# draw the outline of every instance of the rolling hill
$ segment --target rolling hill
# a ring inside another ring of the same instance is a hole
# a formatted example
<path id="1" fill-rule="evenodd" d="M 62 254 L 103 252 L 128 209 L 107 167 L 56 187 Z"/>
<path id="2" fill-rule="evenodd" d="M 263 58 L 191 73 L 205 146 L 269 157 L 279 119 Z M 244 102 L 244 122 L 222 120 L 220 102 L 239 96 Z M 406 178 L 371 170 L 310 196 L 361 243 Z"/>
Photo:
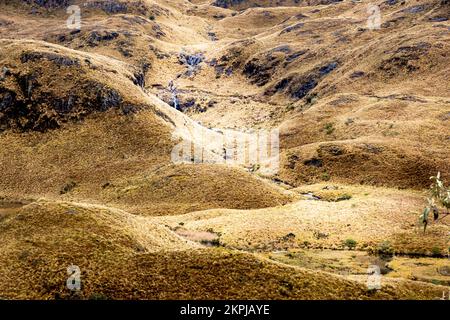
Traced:
<path id="1" fill-rule="evenodd" d="M 449 219 L 432 223 L 424 233 L 416 219 L 424 206 L 431 175 L 441 172 L 444 181 L 450 181 L 450 79 L 450 3 L 445 0 L 378 1 L 160 0 L 0 0 L 0 243 L 0 298 L 9 299 L 437 299 L 448 286 Z M 262 161 L 226 162 L 232 156 L 222 142 L 237 133 L 243 137 L 268 131 L 279 132 L 279 170 L 267 171 Z M 365 270 L 374 263 L 382 269 L 382 289 L 368 290 Z M 67 268 L 73 264 L 81 269 L 82 290 L 73 292 L 66 287 Z M 184 142 L 190 151 L 202 149 L 200 159 L 191 154 L 180 162 L 174 161 L 174 149 Z M 381 25 L 371 26 L 369 5 L 379 8 Z M 74 11 L 68 7 L 80 9 L 80 29 L 67 23 Z"/>

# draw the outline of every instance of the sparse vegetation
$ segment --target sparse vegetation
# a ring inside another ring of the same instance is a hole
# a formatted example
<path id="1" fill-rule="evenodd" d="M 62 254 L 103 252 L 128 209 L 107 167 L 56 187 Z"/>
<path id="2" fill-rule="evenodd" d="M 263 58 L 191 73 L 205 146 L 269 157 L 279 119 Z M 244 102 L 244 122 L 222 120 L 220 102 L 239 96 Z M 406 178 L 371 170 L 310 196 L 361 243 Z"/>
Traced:
<path id="1" fill-rule="evenodd" d="M 0 3 L 0 298 L 13 299 L 433 299 L 450 283 L 448 261 L 448 185 L 443 182 L 450 177 L 448 138 L 450 114 L 448 87 L 450 36 L 446 30 L 448 1 L 417 0 L 415 5 L 396 1 L 378 2 L 383 12 L 382 27 L 374 32 L 366 29 L 367 3 L 363 1 L 229 1 L 162 1 L 89 0 L 82 12 L 82 29 L 67 30 L 64 22 L 68 3 L 78 5 L 81 1 L 57 0 L 8 0 Z M 229 131 L 277 133 L 266 154 L 264 137 L 246 141 L 245 164 L 228 163 L 237 154 L 228 151 L 231 144 L 241 145 L 240 135 L 225 148 L 222 139 Z M 66 287 L 68 264 L 78 264 L 82 273 L 82 291 L 70 292 Z M 377 265 L 384 276 L 381 290 L 366 290 L 367 265 Z M 429 185 L 430 168 L 439 168 L 424 212 L 423 192 Z M 173 161 L 174 149 L 186 143 L 182 152 L 189 164 Z M 216 156 L 219 163 L 210 163 L 209 155 Z M 266 164 L 277 163 L 272 173 Z M 204 143 L 218 144 L 211 150 Z"/>
<path id="2" fill-rule="evenodd" d="M 311 105 L 315 104 L 318 98 L 316 93 L 313 93 L 313 94 L 306 96 L 305 99 L 307 105 Z"/>
<path id="3" fill-rule="evenodd" d="M 336 201 L 342 201 L 351 199 L 353 197 L 350 195 L 345 193 L 341 195 L 339 195 L 336 199 Z"/>
<path id="4" fill-rule="evenodd" d="M 351 238 L 347 239 L 344 242 L 345 247 L 349 248 L 351 250 L 356 248 L 357 243 L 358 242 L 353 239 L 349 239 Z"/>
<path id="5" fill-rule="evenodd" d="M 60 192 L 61 196 L 63 194 L 65 194 L 71 191 L 77 186 L 76 182 L 72 181 L 70 181 L 67 183 L 61 188 Z"/>
<path id="6" fill-rule="evenodd" d="M 220 246 L 220 242 L 219 239 L 208 240 L 202 239 L 201 242 L 203 245 L 208 246 L 213 246 L 217 247 Z"/>
<path id="7" fill-rule="evenodd" d="M 439 171 L 436 176 L 429 177 L 432 181 L 429 192 L 430 194 L 427 200 L 428 204 L 427 204 L 419 218 L 425 232 L 430 219 L 430 216 L 432 213 L 433 221 L 437 221 L 441 215 L 441 219 L 448 215 L 449 215 L 450 203 L 450 188 L 445 186 L 443 181 L 441 179 L 441 175 Z M 444 213 L 442 208 L 446 208 Z"/>
<path id="8" fill-rule="evenodd" d="M 295 107 L 293 103 L 289 103 L 286 107 L 286 108 L 287 111 L 291 111 L 295 109 Z"/>
<path id="9" fill-rule="evenodd" d="M 321 176 L 322 180 L 327 181 L 331 180 L 330 179 L 330 177 L 329 173 L 325 172 L 323 172 Z"/>
<path id="10" fill-rule="evenodd" d="M 380 243 L 379 243 L 377 248 L 376 253 L 380 255 L 389 256 L 393 255 L 394 251 L 390 242 L 388 241 L 384 241 Z"/>
<path id="11" fill-rule="evenodd" d="M 435 256 L 437 256 L 438 257 L 442 255 L 442 253 L 441 248 L 437 247 L 433 247 L 431 253 L 432 251 L 432 255 Z"/>
<path id="12" fill-rule="evenodd" d="M 296 237 L 294 233 L 291 232 L 286 235 L 282 237 L 283 242 L 284 241 L 288 241 L 292 240 Z"/>
<path id="13" fill-rule="evenodd" d="M 324 128 L 325 131 L 327 135 L 329 135 L 333 133 L 335 129 L 333 123 L 326 123 L 323 128 Z"/>
<path id="14" fill-rule="evenodd" d="M 251 166 L 249 171 L 252 172 L 257 172 L 260 168 L 260 164 L 258 163 L 256 164 L 252 164 L 252 166 Z"/>
<path id="15" fill-rule="evenodd" d="M 100 293 L 92 293 L 89 297 L 88 299 L 91 300 L 109 300 L 109 299 L 106 294 Z"/>

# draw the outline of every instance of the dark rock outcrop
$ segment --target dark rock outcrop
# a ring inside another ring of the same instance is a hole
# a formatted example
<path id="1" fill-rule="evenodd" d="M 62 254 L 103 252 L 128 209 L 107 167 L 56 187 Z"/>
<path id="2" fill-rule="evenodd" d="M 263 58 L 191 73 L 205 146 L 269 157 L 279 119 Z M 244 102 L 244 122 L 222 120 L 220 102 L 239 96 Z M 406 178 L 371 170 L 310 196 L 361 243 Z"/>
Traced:
<path id="1" fill-rule="evenodd" d="M 216 0 L 211 4 L 214 6 L 215 6 L 223 8 L 229 8 L 232 6 L 240 4 L 246 1 L 244 0 Z"/>
<path id="2" fill-rule="evenodd" d="M 71 0 L 23 0 L 24 3 L 35 5 L 46 8 L 62 8 L 67 7 L 71 5 L 73 1 Z"/>

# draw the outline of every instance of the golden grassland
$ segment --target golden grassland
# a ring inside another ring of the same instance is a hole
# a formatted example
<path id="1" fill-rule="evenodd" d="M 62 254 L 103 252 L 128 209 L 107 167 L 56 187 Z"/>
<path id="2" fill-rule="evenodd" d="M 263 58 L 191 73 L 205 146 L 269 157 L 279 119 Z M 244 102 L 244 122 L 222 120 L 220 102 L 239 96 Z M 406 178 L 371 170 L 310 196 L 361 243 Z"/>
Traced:
<path id="1" fill-rule="evenodd" d="M 417 219 L 424 206 L 430 176 L 440 171 L 445 181 L 450 181 L 450 116 L 449 65 L 449 2 L 425 0 L 399 2 L 391 5 L 382 0 L 369 2 L 381 6 L 382 28 L 370 31 L 367 26 L 367 1 L 330 3 L 321 0 L 304 3 L 259 1 L 260 8 L 247 0 L 223 9 L 204 0 L 188 1 L 109 0 L 122 9 L 111 13 L 102 1 L 71 1 L 82 7 L 82 27 L 79 32 L 67 29 L 65 6 L 29 4 L 17 0 L 0 3 L 0 244 L 0 298 L 9 299 L 438 299 L 448 287 L 449 218 L 429 225 L 425 234 Z M 238 166 L 211 164 L 173 164 L 170 153 L 179 141 L 192 139 L 190 132 L 214 126 L 221 129 L 280 129 L 280 171 L 272 175 Z M 367 265 L 375 263 L 383 269 L 382 290 L 367 290 Z M 82 290 L 74 293 L 66 288 L 67 267 L 73 264 L 81 267 Z M 170 108 L 169 81 L 175 82 L 183 113 Z M 182 62 L 182 54 L 201 54 L 203 61 L 191 68 Z"/>
<path id="2" fill-rule="evenodd" d="M 370 291 L 361 283 L 340 276 L 272 262 L 247 253 L 221 248 L 201 248 L 196 244 L 179 237 L 168 228 L 154 222 L 149 218 L 136 216 L 120 210 L 90 205 L 65 202 L 52 202 L 41 200 L 27 205 L 15 211 L 1 214 L 1 239 L 4 244 L 1 253 L 1 272 L 8 275 L 1 284 L 2 298 L 47 298 L 132 299 L 138 298 L 155 299 L 218 299 L 222 298 L 299 299 L 375 299 L 390 298 L 431 299 L 439 297 L 444 287 L 406 280 L 386 284 L 381 291 Z M 83 272 L 83 289 L 76 296 L 66 289 L 65 284 L 67 265 L 76 264 Z"/>

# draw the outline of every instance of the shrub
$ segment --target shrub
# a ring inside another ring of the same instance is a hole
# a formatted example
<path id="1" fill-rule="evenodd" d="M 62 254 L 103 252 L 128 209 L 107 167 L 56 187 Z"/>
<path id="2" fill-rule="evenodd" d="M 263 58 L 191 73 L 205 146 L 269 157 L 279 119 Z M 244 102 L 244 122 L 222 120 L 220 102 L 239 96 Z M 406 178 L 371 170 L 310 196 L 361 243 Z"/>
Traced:
<path id="1" fill-rule="evenodd" d="M 338 201 L 348 200 L 352 198 L 352 196 L 346 193 L 345 193 L 341 195 L 335 200 Z"/>
<path id="2" fill-rule="evenodd" d="M 220 240 L 218 239 L 214 239 L 210 240 L 202 239 L 200 242 L 202 245 L 216 247 L 220 246 Z"/>
<path id="3" fill-rule="evenodd" d="M 332 123 L 326 123 L 324 126 L 324 128 L 327 135 L 328 133 L 328 135 L 333 133 L 335 129 L 334 128 Z"/>
<path id="4" fill-rule="evenodd" d="M 286 107 L 286 108 L 287 111 L 291 111 L 295 109 L 295 107 L 293 103 L 289 103 Z"/>
<path id="5" fill-rule="evenodd" d="M 438 247 L 433 247 L 431 250 L 432 255 L 435 256 L 441 256 L 442 254 L 441 249 Z"/>
<path id="6" fill-rule="evenodd" d="M 295 238 L 296 237 L 294 233 L 291 232 L 284 236 L 282 238 L 283 241 L 288 241 Z"/>
<path id="7" fill-rule="evenodd" d="M 393 255 L 394 251 L 390 242 L 388 241 L 384 241 L 379 244 L 377 249 L 377 253 L 383 255 Z"/>
<path id="8" fill-rule="evenodd" d="M 306 104 L 311 105 L 313 105 L 317 100 L 318 99 L 317 94 L 314 93 L 314 94 L 309 95 L 305 98 L 306 102 Z"/>
<path id="9" fill-rule="evenodd" d="M 350 249 L 350 250 L 355 248 L 357 244 L 357 242 L 355 240 L 351 239 L 347 239 L 344 241 L 344 245 Z"/>
<path id="10" fill-rule="evenodd" d="M 448 215 L 449 215 L 450 205 L 450 188 L 445 186 L 440 176 L 440 172 L 438 172 L 436 176 L 429 177 L 432 181 L 430 188 L 430 194 L 427 200 L 428 203 L 419 217 L 419 221 L 424 225 L 424 233 L 429 222 L 430 213 L 433 213 L 433 219 L 434 221 L 438 220 L 441 213 L 439 206 L 446 208 L 446 213 L 441 219 Z"/>
<path id="11" fill-rule="evenodd" d="M 105 294 L 101 293 L 94 293 L 96 292 L 92 293 L 89 297 L 89 300 L 109 300 L 109 299 Z"/>
<path id="12" fill-rule="evenodd" d="M 322 175 L 322 180 L 327 181 L 331 180 L 330 179 L 330 175 L 326 172 L 323 172 Z"/>
<path id="13" fill-rule="evenodd" d="M 257 172 L 260 168 L 260 164 L 252 164 L 252 165 L 249 171 L 252 172 Z"/>
<path id="14" fill-rule="evenodd" d="M 77 185 L 76 182 L 72 181 L 71 181 L 67 183 L 62 187 L 61 191 L 60 189 L 60 194 L 65 194 L 73 190 L 76 186 Z"/>

